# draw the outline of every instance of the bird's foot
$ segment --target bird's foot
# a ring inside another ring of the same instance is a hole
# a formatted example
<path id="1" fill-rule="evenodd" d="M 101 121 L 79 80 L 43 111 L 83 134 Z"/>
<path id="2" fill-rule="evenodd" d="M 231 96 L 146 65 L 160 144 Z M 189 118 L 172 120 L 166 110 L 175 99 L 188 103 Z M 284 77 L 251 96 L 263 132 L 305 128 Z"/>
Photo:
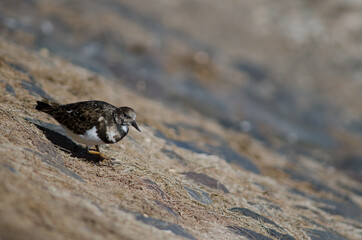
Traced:
<path id="1" fill-rule="evenodd" d="M 99 152 L 93 151 L 87 151 L 91 154 L 98 157 L 99 161 L 97 162 L 102 165 L 104 164 L 109 165 L 113 165 L 113 161 L 116 160 L 116 159 L 110 156 L 103 154 Z"/>
<path id="2" fill-rule="evenodd" d="M 108 163 L 108 165 L 113 165 L 113 161 L 116 160 L 116 159 L 110 156 L 103 154 L 99 151 L 99 147 L 97 146 L 96 145 L 96 149 L 92 149 L 88 148 L 88 153 L 89 153 L 98 157 L 99 159 L 99 163 Z"/>
<path id="3" fill-rule="evenodd" d="M 99 157 L 101 161 L 102 160 L 110 160 L 113 158 L 111 157 L 96 151 L 92 150 L 88 150 L 88 153 Z"/>
<path id="4" fill-rule="evenodd" d="M 100 155 L 98 156 L 102 155 L 99 151 L 90 149 L 88 149 L 88 153 L 94 155 Z"/>
<path id="5" fill-rule="evenodd" d="M 101 154 L 101 156 L 99 157 L 101 157 L 98 163 L 100 166 L 104 166 L 113 167 L 115 165 L 116 159 L 113 157 L 112 157 L 105 155 Z"/>

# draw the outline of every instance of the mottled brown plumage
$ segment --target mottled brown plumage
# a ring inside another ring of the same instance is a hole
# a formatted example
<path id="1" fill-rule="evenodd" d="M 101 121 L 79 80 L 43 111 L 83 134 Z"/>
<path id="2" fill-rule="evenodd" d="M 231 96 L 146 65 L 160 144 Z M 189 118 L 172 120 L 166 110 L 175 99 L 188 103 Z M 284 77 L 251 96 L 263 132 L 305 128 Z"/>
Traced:
<path id="1" fill-rule="evenodd" d="M 105 102 L 99 101 L 89 101 L 73 103 L 62 105 L 52 102 L 48 100 L 44 100 L 38 103 L 36 109 L 47 113 L 53 117 L 61 124 L 76 134 L 84 134 L 86 130 L 90 129 L 95 125 L 100 123 L 98 121 L 100 117 L 104 117 L 103 121 L 107 121 L 112 122 L 113 113 L 117 108 L 114 106 Z"/>
<path id="2" fill-rule="evenodd" d="M 96 145 L 97 149 L 99 144 L 110 143 L 115 143 L 119 141 L 127 135 L 129 130 L 128 126 L 131 125 L 140 131 L 135 121 L 136 115 L 135 111 L 128 107 L 122 107 L 118 108 L 110 104 L 103 101 L 88 101 L 65 104 L 64 105 L 56 103 L 46 99 L 41 100 L 43 101 L 37 101 L 37 105 L 35 108 L 52 116 L 58 121 L 65 130 L 69 136 L 78 142 L 88 145 Z"/>

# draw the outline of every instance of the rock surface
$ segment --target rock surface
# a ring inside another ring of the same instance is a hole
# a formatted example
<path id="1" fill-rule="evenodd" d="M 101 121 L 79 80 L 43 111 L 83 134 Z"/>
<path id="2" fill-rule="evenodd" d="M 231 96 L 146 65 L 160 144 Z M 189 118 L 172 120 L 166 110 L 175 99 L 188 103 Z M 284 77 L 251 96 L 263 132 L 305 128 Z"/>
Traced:
<path id="1" fill-rule="evenodd" d="M 208 1 L 156 1 L 151 5 L 141 0 L 133 1 L 6 1 L 0 2 L 0 127 L 0 239 L 339 239 L 362 239 L 362 186 L 359 181 L 361 130 L 359 122 L 362 116 L 359 77 L 352 78 L 344 85 L 337 83 L 351 72 L 357 77 L 359 57 L 353 43 L 357 44 L 361 5 L 357 1 L 345 3 L 338 1 L 321 2 L 297 1 L 272 4 L 267 1 Z M 128 136 L 119 143 L 100 147 L 102 152 L 114 158 L 113 162 L 99 162 L 82 147 L 66 137 L 54 119 L 34 109 L 35 102 L 43 96 L 64 103 L 100 98 L 115 105 L 127 105 L 137 110 L 141 133 L 131 130 Z M 253 18 L 259 32 L 249 24 Z M 339 15 L 337 20 L 331 17 L 331 13 Z M 295 110 L 294 116 L 287 115 L 291 110 Z M 294 81 L 288 81 L 288 76 L 294 76 Z M 233 12 L 242 9 L 242 15 Z M 317 75 L 321 81 L 312 81 Z M 333 60 L 324 62 L 326 56 Z M 315 89 L 323 89 L 319 95 Z"/>

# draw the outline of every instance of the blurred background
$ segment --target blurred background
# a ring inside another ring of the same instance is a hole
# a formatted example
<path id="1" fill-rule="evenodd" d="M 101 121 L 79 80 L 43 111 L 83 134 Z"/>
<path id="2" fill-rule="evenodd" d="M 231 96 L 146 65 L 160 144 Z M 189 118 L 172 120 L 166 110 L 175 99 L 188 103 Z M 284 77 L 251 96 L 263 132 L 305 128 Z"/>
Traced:
<path id="1" fill-rule="evenodd" d="M 280 0 L 276 1 L 260 0 L 172 0 L 131 0 L 0 0 L 0 36 L 37 51 L 41 54 L 59 56 L 119 83 L 150 98 L 155 99 L 169 106 L 178 108 L 186 114 L 192 110 L 219 122 L 227 129 L 246 132 L 274 150 L 284 154 L 292 161 L 296 154 L 306 155 L 329 166 L 340 169 L 362 182 L 362 0 Z"/>

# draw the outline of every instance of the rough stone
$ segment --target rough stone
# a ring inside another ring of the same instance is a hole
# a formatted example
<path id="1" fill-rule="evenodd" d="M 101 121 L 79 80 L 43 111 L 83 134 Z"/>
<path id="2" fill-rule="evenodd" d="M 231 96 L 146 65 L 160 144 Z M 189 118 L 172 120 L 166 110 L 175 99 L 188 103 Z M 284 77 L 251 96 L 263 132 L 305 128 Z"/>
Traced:
<path id="1" fill-rule="evenodd" d="M 25 150 L 31 153 L 40 157 L 44 163 L 45 163 L 55 168 L 61 172 L 81 182 L 85 183 L 85 181 L 78 175 L 67 168 L 65 167 L 63 162 L 59 156 L 55 155 L 41 154 L 43 153 L 36 152 L 30 149 L 25 148 Z"/>
<path id="2" fill-rule="evenodd" d="M 13 96 L 17 96 L 16 95 L 14 88 L 8 83 L 6 83 L 5 90 Z"/>
<path id="3" fill-rule="evenodd" d="M 273 221 L 261 215 L 246 208 L 241 208 L 237 207 L 239 208 L 234 208 L 228 209 L 232 212 L 238 213 L 252 218 L 259 221 L 260 220 L 266 223 L 272 224 L 273 225 L 278 228 L 283 229 L 280 226 Z"/>
<path id="4" fill-rule="evenodd" d="M 196 190 L 186 186 L 182 186 L 187 190 L 188 193 L 191 197 L 199 202 L 203 203 L 208 205 L 213 203 L 213 202 L 207 193 L 199 189 Z"/>
<path id="5" fill-rule="evenodd" d="M 273 239 L 266 236 L 249 229 L 244 228 L 239 226 L 227 226 L 227 228 L 231 230 L 233 232 L 238 235 L 243 236 L 249 239 L 267 240 L 271 240 Z"/>
<path id="6" fill-rule="evenodd" d="M 134 214 L 137 220 L 141 221 L 146 224 L 151 225 L 157 228 L 162 230 L 166 230 L 170 231 L 175 234 L 182 237 L 193 240 L 196 239 L 196 238 L 189 233 L 180 226 L 176 224 L 166 222 L 153 218 L 149 217 L 145 217 L 145 216 L 141 214 L 136 213 Z"/>
<path id="7" fill-rule="evenodd" d="M 28 81 L 23 79 L 21 83 L 21 86 L 25 89 L 29 91 L 29 93 L 35 96 L 39 96 L 52 100 L 54 100 L 51 96 L 44 91 L 41 87 L 37 86 L 34 82 Z"/>
<path id="8" fill-rule="evenodd" d="M 288 234 L 283 234 L 273 229 L 267 228 L 266 228 L 270 236 L 277 238 L 275 239 L 284 240 L 294 240 L 296 239 Z"/>
<path id="9" fill-rule="evenodd" d="M 343 240 L 347 239 L 335 233 L 327 231 L 315 229 L 304 229 L 307 233 L 309 237 L 313 240 L 322 240 L 326 239 L 333 240 Z"/>
<path id="10" fill-rule="evenodd" d="M 148 0 L 28 1 L 1 0 L 0 5 L 0 229 L 3 239 L 147 239 L 152 240 L 193 238 L 198 239 L 303 239 L 308 238 L 361 239 L 361 191 L 360 174 L 362 135 L 362 115 L 360 35 L 362 1 L 257 1 L 211 0 L 153 1 L 151 5 Z M 141 133 L 131 130 L 120 143 L 100 146 L 103 153 L 115 159 L 116 165 L 98 161 L 88 154 L 85 148 L 66 137 L 54 119 L 34 109 L 35 102 L 42 96 L 64 103 L 95 99 L 103 100 L 118 106 L 126 105 L 135 109 Z M 228 193 L 209 188 L 216 182 L 205 181 L 207 177 L 226 183 Z M 203 173 L 201 183 L 183 176 L 185 172 Z M 251 209 L 235 213 L 227 209 L 235 206 Z M 136 219 L 135 212 L 144 217 L 144 222 Z M 161 228 L 171 228 L 180 235 Z"/>
<path id="11" fill-rule="evenodd" d="M 190 172 L 184 172 L 183 174 L 187 176 L 189 178 L 195 181 L 211 188 L 221 190 L 225 193 L 229 193 L 228 189 L 221 183 L 217 180 L 208 176 L 208 175 L 202 173 Z"/>

